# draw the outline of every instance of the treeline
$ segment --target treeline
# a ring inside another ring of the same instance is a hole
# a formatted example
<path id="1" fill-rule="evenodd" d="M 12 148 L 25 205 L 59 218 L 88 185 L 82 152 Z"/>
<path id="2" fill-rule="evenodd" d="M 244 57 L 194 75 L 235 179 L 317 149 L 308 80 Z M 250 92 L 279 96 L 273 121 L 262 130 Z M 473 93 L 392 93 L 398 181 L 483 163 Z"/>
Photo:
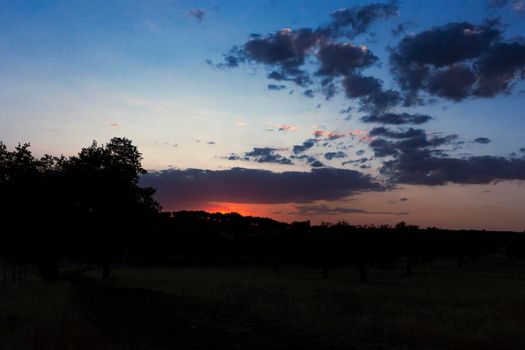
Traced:
<path id="1" fill-rule="evenodd" d="M 154 189 L 138 187 L 139 176 L 145 172 L 141 165 L 141 155 L 129 139 L 115 138 L 103 146 L 93 142 L 91 146 L 84 148 L 76 155 L 67 157 L 46 155 L 38 159 L 32 155 L 29 144 L 18 145 L 10 152 L 4 144 L 0 144 L 0 255 L 11 264 L 30 262 L 38 266 L 44 281 L 55 281 L 58 276 L 58 265 L 60 261 L 95 261 L 103 265 L 104 277 L 109 277 L 110 261 L 123 252 L 129 241 L 133 241 L 159 212 L 159 206 L 152 198 Z"/>
<path id="2" fill-rule="evenodd" d="M 366 270 L 370 268 L 389 270 L 401 267 L 409 274 L 415 273 L 415 266 L 446 258 L 455 260 L 459 269 L 466 262 L 497 254 L 508 257 L 525 257 L 525 234 L 520 233 L 471 230 L 446 230 L 435 228 L 424 229 L 402 222 L 394 226 L 356 226 L 343 222 L 333 224 L 311 225 L 309 221 L 288 224 L 266 218 L 244 217 L 235 213 L 225 214 L 200 211 L 182 211 L 161 214 L 151 232 L 153 239 L 129 252 L 126 262 L 139 266 L 165 264 L 178 265 L 196 265 L 209 266 L 221 264 L 246 264 L 263 263 L 277 271 L 285 265 L 297 265 L 319 269 L 326 278 L 330 269 L 346 267 L 355 267 L 362 282 L 367 280 Z"/>
<path id="3" fill-rule="evenodd" d="M 459 268 L 467 261 L 495 254 L 511 257 L 525 257 L 525 235 L 520 233 L 477 231 L 457 231 L 432 228 L 423 229 L 403 223 L 393 226 L 355 226 L 342 222 L 332 225 L 312 225 L 307 221 L 288 224 L 266 218 L 244 217 L 236 213 L 224 214 L 199 211 L 163 212 L 153 198 L 154 189 L 138 187 L 139 177 L 146 172 L 141 165 L 142 156 L 129 139 L 113 138 L 108 144 L 99 145 L 95 142 L 72 157 L 46 155 L 37 159 L 31 153 L 29 144 L 19 145 L 10 151 L 0 142 L 0 258 L 12 265 L 31 263 L 38 266 L 44 281 L 55 281 L 58 277 L 58 267 L 61 262 L 102 265 L 104 279 L 109 277 L 111 262 L 125 263 L 137 266 L 170 265 L 266 264 L 276 270 L 288 264 L 319 268 L 325 278 L 332 268 L 355 267 L 361 280 L 367 281 L 367 268 L 393 269 L 402 265 L 408 274 L 413 273 L 415 266 L 443 258 L 454 258 Z"/>

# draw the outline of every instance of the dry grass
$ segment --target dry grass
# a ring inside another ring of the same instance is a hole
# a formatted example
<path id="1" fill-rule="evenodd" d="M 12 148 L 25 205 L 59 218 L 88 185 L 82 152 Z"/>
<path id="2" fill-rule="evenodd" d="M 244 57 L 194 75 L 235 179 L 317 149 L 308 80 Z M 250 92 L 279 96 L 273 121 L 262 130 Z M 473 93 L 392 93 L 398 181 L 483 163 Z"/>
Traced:
<path id="1" fill-rule="evenodd" d="M 27 281 L 19 285 L 10 286 L 4 290 L 0 291 L 0 349 L 10 350 L 43 349 L 54 349 L 59 350 L 72 349 L 87 349 L 100 350 L 113 348 L 107 340 L 100 336 L 99 332 L 86 320 L 84 312 L 74 301 L 74 288 L 69 284 L 43 284 L 35 279 Z"/>
<path id="2" fill-rule="evenodd" d="M 471 349 L 522 349 L 525 342 L 525 279 L 523 266 L 493 268 L 493 264 L 471 266 L 458 272 L 447 266 L 434 265 L 415 276 L 405 276 L 401 273 L 371 273 L 370 278 L 372 282 L 365 285 L 358 283 L 354 270 L 332 272 L 328 280 L 320 279 L 320 271 L 304 270 L 284 270 L 277 273 L 257 268 L 206 268 L 123 269 L 115 272 L 116 279 L 113 283 L 124 286 L 156 289 L 195 304 L 220 307 L 225 311 L 295 327 L 308 332 L 328 333 L 344 342 L 380 342 L 390 347 L 400 348 Z"/>
<path id="3" fill-rule="evenodd" d="M 525 339 L 525 263 L 511 264 L 503 259 L 489 262 L 468 265 L 462 270 L 455 270 L 453 262 L 430 265 L 423 270 L 420 266 L 416 276 L 406 276 L 401 272 L 371 272 L 369 284 L 359 284 L 355 270 L 331 271 L 327 280 L 322 280 L 320 271 L 288 268 L 275 273 L 264 267 L 242 268 L 185 268 L 115 269 L 113 280 L 89 282 L 104 293 L 106 287 L 143 288 L 161 291 L 179 302 L 170 305 L 195 305 L 194 309 L 233 315 L 242 324 L 242 320 L 257 320 L 257 324 L 281 325 L 295 334 L 303 334 L 311 338 L 330 339 L 330 344 L 351 344 L 352 348 L 425 349 L 460 349 L 464 350 L 493 349 L 523 349 Z M 79 284 L 63 283 L 55 285 L 44 285 L 36 281 L 29 281 L 0 292 L 0 349 L 118 349 L 123 347 L 104 336 L 99 322 L 87 320 L 85 307 L 78 303 L 77 292 L 85 282 Z M 93 275 L 97 280 L 100 274 L 97 270 Z M 145 299 L 143 307 L 147 307 L 149 301 Z"/>

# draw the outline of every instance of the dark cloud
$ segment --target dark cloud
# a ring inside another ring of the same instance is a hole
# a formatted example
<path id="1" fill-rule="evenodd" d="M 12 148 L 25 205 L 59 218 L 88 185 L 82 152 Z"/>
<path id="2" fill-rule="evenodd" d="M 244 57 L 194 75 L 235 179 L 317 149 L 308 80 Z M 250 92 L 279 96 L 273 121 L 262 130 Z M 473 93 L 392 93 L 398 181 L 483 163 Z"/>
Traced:
<path id="1" fill-rule="evenodd" d="M 347 97 L 354 98 L 359 98 L 364 97 L 382 90 L 382 81 L 374 77 L 368 76 L 363 76 L 359 74 L 352 74 L 346 76 L 343 80 L 343 86 Z"/>
<path id="2" fill-rule="evenodd" d="M 307 91 L 306 89 L 303 93 L 303 95 L 309 98 L 313 98 L 314 97 L 314 93 L 313 90 L 309 89 Z"/>
<path id="3" fill-rule="evenodd" d="M 231 160 L 233 161 L 237 160 L 241 160 L 243 159 L 239 156 L 235 154 L 231 154 L 227 157 L 226 158 L 227 160 Z"/>
<path id="4" fill-rule="evenodd" d="M 512 84 L 516 78 L 525 79 L 525 45 L 517 42 L 511 43 L 500 43 L 492 47 L 474 63 L 478 76 L 477 85 L 472 94 L 481 97 L 491 97 L 501 93 L 506 93 L 510 92 Z"/>
<path id="5" fill-rule="evenodd" d="M 302 145 L 297 145 L 293 146 L 293 153 L 297 155 L 298 154 L 302 153 L 311 148 L 319 141 L 315 139 L 309 139 L 305 141 L 304 141 Z"/>
<path id="6" fill-rule="evenodd" d="M 278 81 L 290 81 L 306 89 L 302 95 L 312 98 L 315 91 L 323 94 L 327 100 L 335 96 L 340 90 L 337 85 L 342 81 L 347 97 L 360 99 L 361 111 L 374 112 L 385 111 L 401 102 L 400 94 L 393 90 L 383 90 L 381 81 L 372 77 L 362 77 L 361 70 L 379 62 L 379 59 L 365 46 L 358 46 L 341 40 L 364 32 L 375 21 L 397 15 L 397 2 L 391 1 L 386 3 L 376 3 L 339 10 L 333 14 L 329 22 L 316 28 L 285 29 L 265 35 L 252 34 L 247 42 L 230 50 L 225 56 L 225 60 L 218 67 L 234 68 L 243 63 L 255 63 L 263 65 L 271 70 L 267 78 Z M 318 67 L 314 75 L 307 65 L 312 60 Z M 357 92 L 362 84 L 362 92 Z M 315 83 L 315 87 L 309 88 Z"/>
<path id="7" fill-rule="evenodd" d="M 246 59 L 244 53 L 242 49 L 236 46 L 234 46 L 229 52 L 224 55 L 224 62 L 217 65 L 218 68 L 235 68 L 246 62 Z"/>
<path id="8" fill-rule="evenodd" d="M 271 71 L 267 76 L 268 79 L 270 79 L 278 81 L 288 81 L 293 82 L 298 85 L 302 87 L 305 87 L 313 83 L 310 77 L 304 72 L 299 72 L 294 76 L 289 76 L 285 73 L 276 71 Z M 293 94 L 295 90 L 290 90 L 289 95 Z"/>
<path id="9" fill-rule="evenodd" d="M 352 74 L 346 76 L 342 81 L 343 86 L 347 97 L 352 98 L 359 98 L 360 104 L 360 111 L 372 113 L 381 113 L 395 106 L 400 102 L 401 98 L 400 94 L 396 91 L 392 90 L 383 90 L 383 82 L 379 79 L 369 76 L 364 76 L 360 74 Z"/>
<path id="10" fill-rule="evenodd" d="M 351 113 L 353 109 L 353 107 L 351 106 L 348 107 L 340 110 L 337 112 L 340 114 L 346 115 L 345 120 L 350 120 L 352 116 Z"/>
<path id="11" fill-rule="evenodd" d="M 198 9 L 193 9 L 188 12 L 188 14 L 194 18 L 197 22 L 201 23 L 203 20 L 205 15 L 205 11 L 202 9 L 196 8 Z"/>
<path id="12" fill-rule="evenodd" d="M 408 201 L 408 198 L 406 197 L 402 197 L 404 198 L 400 198 L 399 201 L 402 202 Z"/>
<path id="13" fill-rule="evenodd" d="M 365 123 L 375 123 L 395 125 L 399 125 L 408 124 L 417 125 L 425 123 L 433 119 L 430 116 L 422 114 L 396 113 L 386 113 L 384 114 L 369 115 L 361 118 L 361 121 Z"/>
<path id="14" fill-rule="evenodd" d="M 435 27 L 412 36 L 405 36 L 393 52 L 394 60 L 399 61 L 406 65 L 416 64 L 419 65 L 428 65 L 436 67 L 443 67 L 452 65 L 465 60 L 477 57 L 490 47 L 492 43 L 500 38 L 501 32 L 495 23 L 483 25 L 474 25 L 467 22 L 455 22 L 439 27 Z"/>
<path id="15" fill-rule="evenodd" d="M 157 189 L 156 198 L 163 207 L 171 210 L 180 209 L 212 201 L 250 203 L 303 203 L 318 200 L 338 200 L 362 191 L 379 191 L 384 189 L 369 176 L 353 170 L 329 168 L 313 169 L 309 172 L 286 172 L 276 173 L 265 170 L 234 168 L 229 170 L 173 169 L 151 172 L 141 178 L 141 186 L 151 186 Z"/>
<path id="16" fill-rule="evenodd" d="M 425 137 L 425 131 L 421 129 L 410 128 L 406 130 L 393 131 L 390 129 L 382 127 L 377 127 L 372 129 L 369 133 L 370 136 L 377 136 L 396 139 L 400 139 L 420 137 Z"/>
<path id="17" fill-rule="evenodd" d="M 356 46 L 350 43 L 329 43 L 322 45 L 317 54 L 320 65 L 320 67 L 316 74 L 328 76 L 347 75 L 358 69 L 367 67 L 377 62 L 378 58 L 368 49 L 364 46 Z"/>
<path id="18" fill-rule="evenodd" d="M 252 35 L 251 39 L 245 43 L 241 50 L 236 53 L 238 57 L 269 66 L 277 67 L 279 69 L 269 74 L 271 78 L 277 80 L 292 80 L 302 86 L 306 84 L 307 78 L 305 78 L 306 73 L 300 68 L 305 62 L 305 58 L 309 53 L 313 46 L 317 44 L 319 40 L 319 35 L 313 30 L 309 28 L 303 28 L 295 30 L 284 29 L 272 34 L 264 36 L 258 35 Z"/>
<path id="19" fill-rule="evenodd" d="M 270 163 L 290 165 L 294 163 L 290 159 L 283 156 L 274 152 L 279 150 L 278 149 L 269 147 L 259 148 L 255 147 L 253 150 L 244 154 L 244 160 L 255 161 L 261 163 Z"/>
<path id="20" fill-rule="evenodd" d="M 390 156 L 399 157 L 403 155 L 423 150 L 423 149 L 428 152 L 438 154 L 443 153 L 438 147 L 457 144 L 457 135 L 435 136 L 429 138 L 423 130 L 419 129 L 412 129 L 402 132 L 394 132 L 387 129 L 385 129 L 378 131 L 385 137 L 392 139 L 402 139 L 399 141 L 393 141 L 382 138 L 377 138 L 370 142 L 370 146 L 374 152 L 375 157 L 385 157 Z"/>
<path id="21" fill-rule="evenodd" d="M 454 65 L 442 70 L 437 71 L 429 77 L 427 91 L 434 95 L 456 101 L 460 101 L 467 96 L 476 80 L 476 75 L 470 68 L 464 65 Z"/>
<path id="22" fill-rule="evenodd" d="M 425 150 L 419 150 L 410 153 L 406 153 L 395 159 L 387 162 L 383 165 L 381 172 L 389 177 L 391 181 L 397 183 L 427 185 L 443 185 L 447 183 L 474 184 L 484 184 L 500 180 L 525 180 L 525 159 L 508 158 L 492 156 L 477 156 L 465 158 L 437 157 Z"/>
<path id="23" fill-rule="evenodd" d="M 361 157 L 363 158 L 356 159 L 345 161 L 341 163 L 342 165 L 351 164 L 363 164 L 370 160 L 369 159 L 365 157 Z"/>
<path id="24" fill-rule="evenodd" d="M 391 50 L 390 59 L 391 69 L 397 82 L 405 94 L 405 105 L 411 105 L 424 103 L 419 93 L 424 92 L 430 96 L 434 96 L 456 101 L 460 101 L 469 97 L 491 97 L 504 93 L 509 93 L 515 81 L 524 77 L 525 63 L 525 46 L 521 41 L 505 42 L 502 37 L 503 32 L 498 21 L 493 20 L 481 25 L 476 25 L 466 22 L 456 22 L 438 27 L 433 27 L 416 35 L 406 35 L 397 46 Z"/>
<path id="25" fill-rule="evenodd" d="M 278 91 L 281 90 L 286 89 L 286 86 L 284 85 L 268 84 L 267 87 L 270 90 Z"/>
<path id="26" fill-rule="evenodd" d="M 336 151 L 338 152 L 328 152 L 324 154 L 325 159 L 330 160 L 339 158 L 343 158 L 347 157 L 347 154 L 341 151 Z"/>
<path id="27" fill-rule="evenodd" d="M 364 214 L 387 215 L 408 215 L 408 212 L 395 212 L 373 211 L 369 211 L 364 209 L 358 208 L 333 207 L 329 207 L 325 205 L 296 205 L 297 212 L 296 214 L 308 216 L 309 215 L 330 215 L 353 214 Z"/>
<path id="28" fill-rule="evenodd" d="M 374 3 L 362 6 L 355 6 L 351 8 L 341 9 L 331 14 L 332 22 L 323 30 L 333 37 L 338 37 L 342 36 L 351 37 L 364 33 L 368 30 L 371 24 L 378 20 L 398 16 L 398 8 L 397 1 L 392 1 L 385 3 Z"/>
<path id="29" fill-rule="evenodd" d="M 316 168 L 324 167 L 324 164 L 321 162 L 317 160 L 316 160 L 310 163 L 310 165 L 311 167 Z"/>
<path id="30" fill-rule="evenodd" d="M 487 144 L 491 142 L 492 141 L 488 138 L 484 137 L 479 137 L 475 139 L 474 138 L 474 142 L 482 144 Z"/>

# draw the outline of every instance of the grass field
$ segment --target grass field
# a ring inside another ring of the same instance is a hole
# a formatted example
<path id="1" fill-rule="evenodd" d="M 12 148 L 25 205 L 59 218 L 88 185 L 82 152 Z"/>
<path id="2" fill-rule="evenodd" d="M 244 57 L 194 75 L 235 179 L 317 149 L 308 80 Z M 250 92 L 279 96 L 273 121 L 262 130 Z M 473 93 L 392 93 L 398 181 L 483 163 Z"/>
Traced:
<path id="1" fill-rule="evenodd" d="M 18 349 L 39 348 L 43 349 L 178 348 L 299 348 L 415 349 L 522 349 L 525 341 L 525 264 L 496 260 L 468 264 L 461 270 L 456 269 L 453 262 L 419 266 L 415 276 L 406 276 L 400 271 L 383 272 L 370 271 L 370 283 L 360 284 L 354 270 L 331 271 L 328 279 L 323 280 L 319 271 L 288 267 L 276 273 L 262 267 L 115 269 L 112 280 L 103 282 L 96 280 L 47 286 L 32 282 L 2 294 L 0 304 L 1 321 L 9 326 L 2 336 L 4 349 Z M 99 278 L 99 272 L 92 271 L 89 276 Z"/>

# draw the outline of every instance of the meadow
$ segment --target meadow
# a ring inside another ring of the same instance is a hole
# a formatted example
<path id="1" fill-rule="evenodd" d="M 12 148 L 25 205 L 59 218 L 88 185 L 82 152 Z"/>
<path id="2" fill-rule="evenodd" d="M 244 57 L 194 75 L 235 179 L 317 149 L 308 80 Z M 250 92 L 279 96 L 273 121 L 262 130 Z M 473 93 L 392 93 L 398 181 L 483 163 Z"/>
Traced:
<path id="1" fill-rule="evenodd" d="M 390 271 L 370 271 L 368 283 L 360 283 L 354 269 L 341 269 L 329 272 L 328 279 L 323 279 L 319 270 L 287 266 L 276 272 L 265 266 L 240 267 L 180 268 L 116 268 L 110 281 L 98 281 L 100 271 L 88 271 L 75 281 L 46 285 L 31 281 L 3 292 L 0 297 L 1 347 L 7 349 L 154 349 L 258 348 L 398 349 L 523 349 L 525 337 L 525 262 L 499 258 L 488 258 L 482 261 L 468 263 L 459 270 L 452 260 L 417 266 L 415 276 L 406 276 L 401 269 Z"/>

